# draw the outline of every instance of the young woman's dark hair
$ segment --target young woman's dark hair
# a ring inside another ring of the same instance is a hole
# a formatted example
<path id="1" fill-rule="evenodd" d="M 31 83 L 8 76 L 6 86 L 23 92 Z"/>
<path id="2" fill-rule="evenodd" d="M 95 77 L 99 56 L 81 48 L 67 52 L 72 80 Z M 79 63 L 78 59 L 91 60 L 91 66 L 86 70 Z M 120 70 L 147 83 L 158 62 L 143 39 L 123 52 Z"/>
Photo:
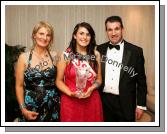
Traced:
<path id="1" fill-rule="evenodd" d="M 68 48 L 69 49 L 70 47 L 70 49 L 73 54 L 77 54 L 76 49 L 76 43 L 77 45 L 76 40 L 74 37 L 74 35 L 76 35 L 79 28 L 82 27 L 86 28 L 88 31 L 91 37 L 90 43 L 88 44 L 87 48 L 86 52 L 87 50 L 87 55 L 91 56 L 96 54 L 94 54 L 95 45 L 96 47 L 95 33 L 93 29 L 90 24 L 85 22 L 80 22 L 82 23 L 78 23 L 75 27 L 73 31 L 72 38 L 70 42 L 70 44 Z M 89 60 L 90 65 L 92 66 L 93 63 L 93 67 L 97 68 L 95 67 L 97 67 L 97 63 L 96 60 Z"/>

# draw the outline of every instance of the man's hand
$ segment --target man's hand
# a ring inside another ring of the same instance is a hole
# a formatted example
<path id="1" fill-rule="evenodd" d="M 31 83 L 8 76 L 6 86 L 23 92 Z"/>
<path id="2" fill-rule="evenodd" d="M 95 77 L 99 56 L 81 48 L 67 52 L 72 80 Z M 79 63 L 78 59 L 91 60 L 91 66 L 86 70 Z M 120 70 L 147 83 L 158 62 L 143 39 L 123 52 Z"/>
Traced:
<path id="1" fill-rule="evenodd" d="M 137 120 L 141 119 L 141 118 L 143 114 L 143 110 L 142 109 L 136 108 L 136 112 L 135 115 L 136 113 L 136 118 Z"/>

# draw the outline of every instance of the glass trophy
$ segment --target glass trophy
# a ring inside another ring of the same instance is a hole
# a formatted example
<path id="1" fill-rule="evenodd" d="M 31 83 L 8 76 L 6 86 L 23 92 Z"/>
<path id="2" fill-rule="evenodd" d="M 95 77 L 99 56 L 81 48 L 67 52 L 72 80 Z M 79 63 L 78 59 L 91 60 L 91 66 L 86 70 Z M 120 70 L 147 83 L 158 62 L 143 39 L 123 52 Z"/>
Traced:
<path id="1" fill-rule="evenodd" d="M 89 71 L 87 69 L 81 68 L 75 68 L 76 70 L 76 87 L 77 91 L 76 91 L 78 96 L 79 96 L 83 93 L 83 89 L 86 87 Z"/>

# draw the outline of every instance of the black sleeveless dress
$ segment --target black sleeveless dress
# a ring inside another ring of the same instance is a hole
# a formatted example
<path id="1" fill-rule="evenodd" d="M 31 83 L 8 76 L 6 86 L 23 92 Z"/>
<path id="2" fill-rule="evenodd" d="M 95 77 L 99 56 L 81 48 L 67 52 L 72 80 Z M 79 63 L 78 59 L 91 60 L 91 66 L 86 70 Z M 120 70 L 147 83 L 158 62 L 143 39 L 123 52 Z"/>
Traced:
<path id="1" fill-rule="evenodd" d="M 36 120 L 32 120 L 32 121 L 39 122 L 52 122 L 59 121 L 60 101 L 60 96 L 58 90 L 55 85 L 56 71 L 57 73 L 56 67 L 53 65 L 52 67 L 48 67 L 48 68 L 44 70 L 40 70 L 37 68 L 33 68 L 31 67 L 32 51 L 31 51 L 29 56 L 28 63 L 28 67 L 25 71 L 24 74 L 24 86 L 25 92 L 24 90 L 25 95 L 25 99 L 24 101 L 27 109 L 31 111 L 35 111 L 39 113 L 39 114 Z M 23 115 L 19 119 L 19 121 L 29 121 L 25 119 Z M 49 52 L 49 55 L 52 61 L 52 65 L 53 64 L 53 60 Z"/>

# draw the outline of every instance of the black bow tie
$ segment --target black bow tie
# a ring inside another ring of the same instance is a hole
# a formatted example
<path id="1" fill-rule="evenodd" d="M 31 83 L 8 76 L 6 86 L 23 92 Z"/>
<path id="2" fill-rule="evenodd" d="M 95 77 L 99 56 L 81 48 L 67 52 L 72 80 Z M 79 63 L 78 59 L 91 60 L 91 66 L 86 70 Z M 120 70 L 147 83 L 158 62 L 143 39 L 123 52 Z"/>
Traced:
<path id="1" fill-rule="evenodd" d="M 108 44 L 108 46 L 110 49 L 115 48 L 118 50 L 120 50 L 120 45 L 116 45 Z"/>

